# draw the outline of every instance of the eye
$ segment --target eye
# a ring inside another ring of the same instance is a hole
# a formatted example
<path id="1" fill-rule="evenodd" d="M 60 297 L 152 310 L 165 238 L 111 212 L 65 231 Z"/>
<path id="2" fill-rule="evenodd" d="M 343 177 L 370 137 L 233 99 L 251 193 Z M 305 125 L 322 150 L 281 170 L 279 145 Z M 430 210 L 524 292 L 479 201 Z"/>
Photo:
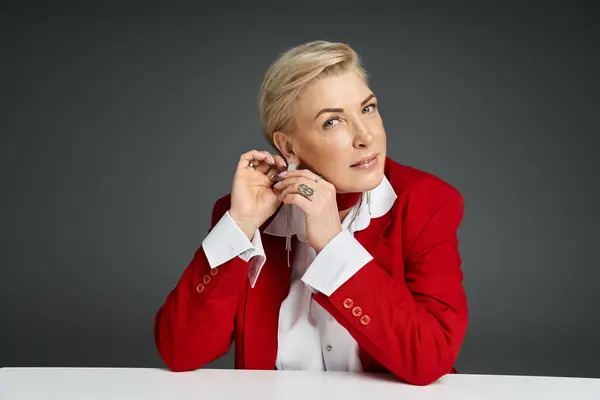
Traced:
<path id="1" fill-rule="evenodd" d="M 327 120 L 323 125 L 324 128 L 330 128 L 336 125 L 340 121 L 336 118 L 331 118 Z"/>
<path id="2" fill-rule="evenodd" d="M 363 113 L 370 113 L 374 111 L 377 107 L 378 106 L 374 103 L 368 105 L 364 108 L 363 109 Z"/>

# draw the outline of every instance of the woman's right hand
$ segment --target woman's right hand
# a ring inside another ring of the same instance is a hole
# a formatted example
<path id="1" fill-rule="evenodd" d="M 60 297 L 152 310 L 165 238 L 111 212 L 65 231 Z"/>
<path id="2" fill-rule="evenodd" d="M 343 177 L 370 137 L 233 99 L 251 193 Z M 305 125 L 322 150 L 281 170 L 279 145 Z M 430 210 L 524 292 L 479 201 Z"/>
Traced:
<path id="1" fill-rule="evenodd" d="M 273 215 L 281 203 L 272 187 L 279 172 L 286 170 L 287 165 L 284 159 L 277 155 L 273 156 L 269 152 L 254 150 L 241 155 L 232 183 L 230 215 L 247 237 L 251 240 L 256 231 L 267 219 Z M 254 164 L 252 168 L 249 163 Z"/>

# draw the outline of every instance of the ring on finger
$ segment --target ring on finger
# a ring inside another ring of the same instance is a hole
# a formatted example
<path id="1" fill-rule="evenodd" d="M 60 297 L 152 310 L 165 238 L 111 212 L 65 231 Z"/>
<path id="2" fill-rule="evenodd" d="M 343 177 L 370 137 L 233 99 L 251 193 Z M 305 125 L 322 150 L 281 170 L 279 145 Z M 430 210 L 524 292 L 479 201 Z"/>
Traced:
<path id="1" fill-rule="evenodd" d="M 299 184 L 297 188 L 298 193 L 307 199 L 310 200 L 310 198 L 314 193 L 314 189 L 310 188 L 310 187 L 304 184 Z"/>
<path id="2" fill-rule="evenodd" d="M 248 167 L 252 168 L 253 169 L 257 168 L 256 167 L 256 166 L 251 160 L 248 165 Z"/>

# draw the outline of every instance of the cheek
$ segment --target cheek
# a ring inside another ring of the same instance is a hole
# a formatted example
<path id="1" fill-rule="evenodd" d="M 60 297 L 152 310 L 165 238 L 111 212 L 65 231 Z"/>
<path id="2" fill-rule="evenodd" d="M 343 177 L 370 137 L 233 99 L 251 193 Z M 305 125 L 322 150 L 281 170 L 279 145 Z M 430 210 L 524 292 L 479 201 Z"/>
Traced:
<path id="1" fill-rule="evenodd" d="M 378 114 L 371 120 L 369 125 L 369 129 L 372 134 L 378 138 L 385 138 L 385 132 L 383 124 L 383 122 L 380 115 Z"/>
<path id="2" fill-rule="evenodd" d="M 302 149 L 303 156 L 302 159 L 306 167 L 325 176 L 338 176 L 344 167 L 348 163 L 349 145 L 351 148 L 351 143 L 346 143 L 346 140 L 325 140 L 309 144 L 306 142 Z M 340 139 L 346 136 L 340 135 Z"/>

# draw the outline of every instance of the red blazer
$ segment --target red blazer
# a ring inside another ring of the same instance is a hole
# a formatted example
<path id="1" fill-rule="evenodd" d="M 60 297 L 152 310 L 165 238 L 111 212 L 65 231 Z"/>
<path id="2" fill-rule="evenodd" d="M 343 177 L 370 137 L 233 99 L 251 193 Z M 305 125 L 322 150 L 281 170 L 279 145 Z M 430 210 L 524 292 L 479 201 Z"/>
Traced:
<path id="1" fill-rule="evenodd" d="M 368 228 L 355 233 L 355 237 L 374 258 L 329 297 L 321 293 L 313 295 L 314 300 L 330 313 L 358 342 L 363 369 L 367 372 L 388 372 L 405 382 L 417 385 L 426 385 L 451 372 L 467 328 L 467 301 L 462 282 L 461 259 L 458 249 L 457 231 L 463 215 L 463 198 L 456 189 L 431 174 L 398 164 L 388 158 L 385 164 L 385 173 L 398 197 L 392 209 L 382 217 L 372 219 Z M 225 354 L 235 339 L 235 368 L 274 370 L 277 352 L 278 317 L 281 304 L 288 294 L 292 269 L 287 266 L 284 236 L 262 235 L 262 241 L 267 258 L 254 288 L 249 286 L 248 275 L 249 263 L 237 257 L 212 270 L 201 246 L 156 315 L 154 323 L 154 335 L 157 348 L 168 368 L 174 371 L 197 369 Z M 230 195 L 217 200 L 212 213 L 212 228 L 230 207 Z M 358 305 L 362 310 L 362 316 L 355 317 L 352 311 Z M 259 229 L 267 228 L 273 217 Z"/>

